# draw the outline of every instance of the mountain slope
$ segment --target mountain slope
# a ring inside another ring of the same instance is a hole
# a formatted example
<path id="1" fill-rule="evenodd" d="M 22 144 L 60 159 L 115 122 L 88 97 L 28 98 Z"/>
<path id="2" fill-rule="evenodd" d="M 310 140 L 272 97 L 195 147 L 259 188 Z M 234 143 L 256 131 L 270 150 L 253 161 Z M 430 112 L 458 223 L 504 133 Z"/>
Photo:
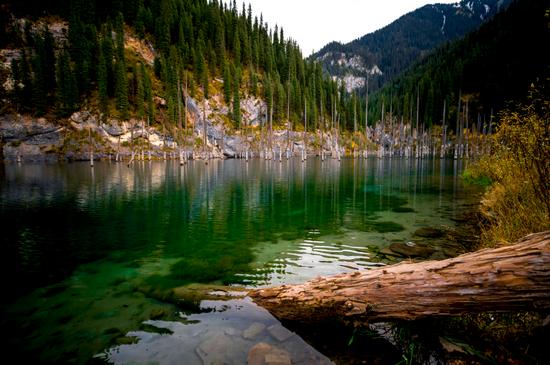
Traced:
<path id="1" fill-rule="evenodd" d="M 346 44 L 335 42 L 328 44 L 312 57 L 320 61 L 325 69 L 330 75 L 345 80 L 348 91 L 364 86 L 366 76 L 370 75 L 369 89 L 377 89 L 386 82 L 402 72 L 413 63 L 426 55 L 438 46 L 461 37 L 495 15 L 509 4 L 511 0 L 463 0 L 459 3 L 427 5 L 403 16 L 384 28 L 364 36 Z"/>
<path id="2" fill-rule="evenodd" d="M 451 123 L 456 119 L 456 108 L 459 92 L 462 96 L 463 107 L 467 100 L 470 120 L 478 122 L 477 117 L 488 118 L 490 114 L 503 108 L 508 101 L 515 101 L 523 99 L 531 84 L 548 77 L 550 61 L 546 45 L 550 44 L 550 29 L 549 22 L 550 6 L 538 0 L 516 0 L 504 11 L 496 15 L 493 19 L 455 43 L 443 46 L 387 85 L 372 96 L 372 113 L 377 113 L 380 109 L 383 101 L 392 102 L 394 113 L 409 118 L 412 109 L 416 110 L 416 99 L 419 98 L 419 112 L 421 121 L 428 125 L 438 123 L 441 119 L 445 100 Z"/>

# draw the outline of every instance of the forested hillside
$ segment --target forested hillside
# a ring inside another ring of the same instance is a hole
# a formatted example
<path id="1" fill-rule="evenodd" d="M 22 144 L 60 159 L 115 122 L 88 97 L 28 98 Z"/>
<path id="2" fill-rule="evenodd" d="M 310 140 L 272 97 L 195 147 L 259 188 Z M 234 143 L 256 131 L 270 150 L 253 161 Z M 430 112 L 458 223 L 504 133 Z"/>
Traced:
<path id="1" fill-rule="evenodd" d="M 346 94 L 345 87 L 324 74 L 320 62 L 304 60 L 297 44 L 276 27 L 271 28 L 253 13 L 253 9 L 206 0 L 120 1 L 111 2 L 75 0 L 68 6 L 62 1 L 44 2 L 28 1 L 10 2 L 1 6 L 0 44 L 2 61 L 0 97 L 3 101 L 1 114 L 15 112 L 52 119 L 69 117 L 75 111 L 86 109 L 105 118 L 141 120 L 173 131 L 186 127 L 185 104 L 190 96 L 195 103 L 214 98 L 218 118 L 228 131 L 249 127 L 250 119 L 243 120 L 243 100 L 257 100 L 257 123 L 265 126 L 270 119 L 275 126 L 314 129 L 337 126 L 343 130 L 361 130 L 366 119 L 366 99 L 356 93 Z M 456 120 L 456 106 L 459 93 L 469 101 L 470 118 L 487 118 L 508 100 L 525 95 L 528 85 L 545 71 L 549 62 L 544 45 L 548 43 L 548 22 L 543 1 L 518 0 L 475 32 L 455 43 L 446 44 L 379 92 L 370 96 L 368 123 L 372 126 L 381 115 L 383 103 L 386 111 L 412 121 L 417 116 L 424 125 L 438 124 L 442 118 L 444 101 L 448 120 Z M 452 9 L 471 9 L 475 13 L 482 5 L 470 1 Z M 459 34 L 447 19 L 446 27 L 448 34 Z M 387 49 L 398 52 L 401 46 L 395 45 Z"/>
<path id="2" fill-rule="evenodd" d="M 345 81 L 348 90 L 358 90 L 364 93 L 367 75 L 369 79 L 369 90 L 376 90 L 390 80 L 404 71 L 413 63 L 424 57 L 437 47 L 447 42 L 455 40 L 476 29 L 482 24 L 507 6 L 511 0 L 463 0 L 454 4 L 434 4 L 424 6 L 401 17 L 384 28 L 363 36 L 347 44 L 335 42 L 329 44 L 311 57 L 320 61 L 327 72 Z"/>
<path id="3" fill-rule="evenodd" d="M 376 116 L 383 103 L 392 104 L 394 113 L 403 116 L 407 119 L 415 119 L 417 111 L 417 98 L 420 121 L 426 125 L 439 124 L 442 118 L 444 104 L 446 104 L 446 111 L 452 115 L 446 117 L 453 123 L 457 111 L 458 96 L 462 95 L 463 102 L 467 100 L 469 107 L 469 118 L 478 124 L 482 119 L 487 120 L 509 101 L 518 101 L 525 97 L 531 83 L 548 76 L 550 61 L 546 45 L 550 43 L 550 34 L 548 12 L 548 5 L 543 2 L 535 0 L 517 0 L 512 3 L 507 10 L 497 15 L 478 30 L 469 34 L 463 39 L 439 48 L 436 52 L 420 62 L 373 96 L 373 112 Z"/>
<path id="4" fill-rule="evenodd" d="M 255 96 L 265 100 L 267 107 L 265 114 L 271 116 L 275 125 L 288 121 L 303 123 L 304 114 L 311 121 L 319 121 L 321 107 L 326 116 L 340 108 L 343 114 L 352 101 L 342 93 L 339 98 L 337 84 L 323 75 L 320 65 L 304 60 L 298 45 L 276 26 L 271 28 L 253 13 L 251 7 L 238 9 L 235 1 L 229 6 L 217 1 L 196 0 L 130 1 L 100 1 L 74 0 L 68 5 L 62 1 L 43 2 L 35 1 L 8 2 L 1 7 L 0 47 L 3 51 L 2 91 L 3 113 L 13 111 L 64 118 L 80 108 L 98 108 L 103 118 L 111 116 L 123 120 L 133 117 L 160 122 L 181 123 L 184 94 L 200 99 L 223 94 L 224 103 L 229 107 L 227 123 L 236 128 L 242 126 L 240 102 L 244 97 Z M 144 52 L 138 52 L 132 43 L 137 43 Z M 149 60 L 143 53 L 152 54 Z"/>

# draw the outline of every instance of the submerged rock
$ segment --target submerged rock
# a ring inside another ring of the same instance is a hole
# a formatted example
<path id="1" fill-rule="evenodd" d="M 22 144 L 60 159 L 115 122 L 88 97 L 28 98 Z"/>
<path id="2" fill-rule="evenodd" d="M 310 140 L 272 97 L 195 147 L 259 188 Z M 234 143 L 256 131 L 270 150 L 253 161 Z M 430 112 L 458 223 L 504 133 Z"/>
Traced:
<path id="1" fill-rule="evenodd" d="M 256 322 L 252 324 L 243 332 L 243 338 L 252 340 L 254 339 L 265 330 L 266 326 L 265 324 L 257 322 Z"/>
<path id="2" fill-rule="evenodd" d="M 196 349 L 196 353 L 201 359 L 205 365 L 216 364 L 226 364 L 225 360 L 227 359 L 227 350 L 232 348 L 234 344 L 232 342 L 230 337 L 222 333 L 209 338 L 200 344 Z"/>
<path id="3" fill-rule="evenodd" d="M 417 257 L 426 258 L 433 254 L 436 250 L 429 246 L 412 242 L 408 242 L 404 243 L 393 243 L 389 246 L 390 250 L 399 254 L 408 257 Z"/>
<path id="4" fill-rule="evenodd" d="M 293 333 L 279 324 L 276 324 L 269 327 L 268 328 L 268 332 L 276 339 L 280 342 L 282 342 L 286 340 L 291 337 Z"/>
<path id="5" fill-rule="evenodd" d="M 398 253 L 391 250 L 390 248 L 386 247 L 387 248 L 383 248 L 378 251 L 380 255 L 381 254 L 385 256 L 388 256 L 396 258 L 397 257 L 403 257 L 402 255 Z"/>
<path id="6" fill-rule="evenodd" d="M 252 347 L 248 353 L 247 362 L 248 365 L 292 365 L 291 358 L 288 352 L 266 343 L 261 342 Z"/>
<path id="7" fill-rule="evenodd" d="M 417 229 L 414 233 L 414 235 L 418 237 L 429 238 L 437 238 L 442 237 L 445 235 L 445 231 L 441 229 L 430 227 L 424 227 Z"/>

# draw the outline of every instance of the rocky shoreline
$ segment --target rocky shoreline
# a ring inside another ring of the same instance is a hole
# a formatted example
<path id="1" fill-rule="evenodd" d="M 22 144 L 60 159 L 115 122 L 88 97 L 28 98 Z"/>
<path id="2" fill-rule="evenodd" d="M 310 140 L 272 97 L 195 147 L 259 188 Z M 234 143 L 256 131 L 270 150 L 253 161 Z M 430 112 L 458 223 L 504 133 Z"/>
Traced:
<path id="1" fill-rule="evenodd" d="M 147 126 L 145 122 L 132 119 L 128 121 L 119 121 L 115 119 L 100 121 L 99 116 L 87 111 L 75 112 L 69 119 L 52 121 L 45 118 L 38 118 L 16 114 L 0 115 L 0 148 L 6 161 L 35 162 L 46 161 L 51 162 L 89 160 L 91 151 L 94 159 L 114 159 L 117 154 L 124 160 L 129 160 L 133 154 L 141 154 L 150 159 L 178 158 L 178 153 L 185 151 L 187 158 L 204 159 L 202 123 L 195 123 L 193 131 L 189 130 L 186 142 L 177 143 L 173 135 L 179 133 L 175 131 L 171 133 L 160 131 L 158 126 Z M 206 128 L 208 158 L 235 158 L 248 149 L 251 157 L 253 151 L 257 154 L 260 149 L 260 132 L 258 127 L 250 127 L 250 132 L 244 134 L 240 131 L 226 132 L 222 126 L 208 120 Z M 303 133 L 279 130 L 273 132 L 273 143 L 277 150 L 286 149 L 288 135 L 295 149 L 303 149 Z M 309 139 L 316 138 L 309 133 Z"/>

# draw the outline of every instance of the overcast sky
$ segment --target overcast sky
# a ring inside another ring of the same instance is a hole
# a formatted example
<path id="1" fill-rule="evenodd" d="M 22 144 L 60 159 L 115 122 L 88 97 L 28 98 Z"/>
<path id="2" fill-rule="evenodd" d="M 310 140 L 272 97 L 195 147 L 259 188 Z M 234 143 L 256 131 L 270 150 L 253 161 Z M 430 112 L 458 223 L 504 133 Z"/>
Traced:
<path id="1" fill-rule="evenodd" d="M 245 4 L 251 3 L 253 14 L 259 16 L 262 12 L 264 21 L 268 22 L 271 29 L 276 24 L 283 27 L 286 37 L 290 37 L 297 41 L 305 57 L 309 56 L 313 51 L 317 51 L 326 44 L 332 41 L 348 42 L 387 25 L 401 16 L 426 4 L 435 3 L 455 3 L 460 0 L 322 0 L 244 0 Z M 238 10 L 242 9 L 242 0 L 237 0 Z"/>

